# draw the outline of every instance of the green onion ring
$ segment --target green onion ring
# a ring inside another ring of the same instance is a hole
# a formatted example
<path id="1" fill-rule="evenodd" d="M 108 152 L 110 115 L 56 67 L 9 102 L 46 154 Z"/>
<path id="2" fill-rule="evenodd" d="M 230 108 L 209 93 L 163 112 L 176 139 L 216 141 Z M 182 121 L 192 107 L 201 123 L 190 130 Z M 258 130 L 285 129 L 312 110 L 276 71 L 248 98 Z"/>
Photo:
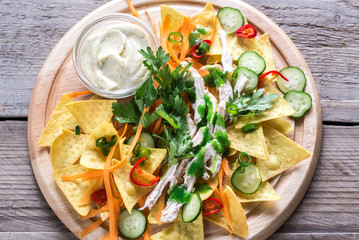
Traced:
<path id="1" fill-rule="evenodd" d="M 96 141 L 96 147 L 102 147 L 100 148 L 104 147 L 107 143 L 107 139 L 105 137 L 100 137 L 102 138 L 98 138 Z"/>
<path id="2" fill-rule="evenodd" d="M 238 157 L 238 162 L 242 165 L 240 166 L 247 167 L 251 162 L 251 158 L 248 154 L 248 153 L 245 152 L 241 152 Z M 242 161 L 241 157 L 243 157 L 243 156 L 247 158 L 247 162 L 246 163 Z"/>
<path id="3" fill-rule="evenodd" d="M 177 44 L 182 42 L 183 38 L 183 35 L 181 33 L 177 32 L 171 32 L 168 36 L 168 40 L 172 43 L 173 43 Z M 175 36 L 179 36 L 181 39 L 177 41 L 170 37 L 174 35 Z"/>
<path id="4" fill-rule="evenodd" d="M 141 146 L 140 140 L 139 142 L 138 140 L 133 150 L 133 154 L 136 156 L 138 156 L 138 151 Z"/>
<path id="5" fill-rule="evenodd" d="M 138 154 L 139 156 L 148 158 L 150 156 L 151 152 L 148 148 L 140 147 L 138 150 Z"/>
<path id="6" fill-rule="evenodd" d="M 80 135 L 80 127 L 78 124 L 75 128 L 75 133 L 76 135 Z"/>
<path id="7" fill-rule="evenodd" d="M 133 165 L 142 158 L 139 156 L 131 156 L 130 161 L 131 164 Z"/>
<path id="8" fill-rule="evenodd" d="M 258 125 L 255 123 L 252 123 L 248 124 L 242 127 L 242 132 L 245 133 L 250 133 L 256 131 L 258 129 Z"/>

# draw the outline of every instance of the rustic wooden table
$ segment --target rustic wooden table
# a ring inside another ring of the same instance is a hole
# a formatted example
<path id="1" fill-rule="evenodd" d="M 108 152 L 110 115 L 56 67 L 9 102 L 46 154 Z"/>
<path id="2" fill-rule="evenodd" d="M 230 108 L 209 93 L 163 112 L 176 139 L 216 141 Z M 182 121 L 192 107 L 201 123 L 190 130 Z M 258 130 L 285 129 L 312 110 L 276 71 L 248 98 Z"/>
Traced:
<path id="1" fill-rule="evenodd" d="M 246 0 L 251 4 L 268 16 L 286 32 L 298 47 L 306 60 L 314 76 L 321 99 L 323 115 L 323 143 L 318 165 L 313 181 L 304 199 L 296 211 L 288 220 L 270 239 L 359 239 L 359 141 L 359 89 L 357 69 L 359 69 L 359 0 L 354 0 Z M 59 220 L 50 209 L 37 186 L 29 161 L 26 131 L 28 109 L 33 87 L 41 67 L 50 51 L 62 36 L 81 18 L 106 2 L 105 0 L 79 1 L 43 0 L 1 0 L 0 5 L 0 85 L 0 238 L 9 240 L 18 239 L 77 239 Z"/>

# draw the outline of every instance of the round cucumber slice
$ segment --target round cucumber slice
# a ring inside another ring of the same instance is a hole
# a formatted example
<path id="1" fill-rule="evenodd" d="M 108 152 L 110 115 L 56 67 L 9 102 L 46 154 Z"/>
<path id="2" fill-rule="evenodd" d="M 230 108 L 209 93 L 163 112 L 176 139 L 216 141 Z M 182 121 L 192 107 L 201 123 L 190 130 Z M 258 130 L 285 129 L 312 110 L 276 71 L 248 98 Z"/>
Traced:
<path id="1" fill-rule="evenodd" d="M 246 167 L 245 167 L 243 172 L 243 168 L 240 168 L 241 172 L 236 170 L 233 174 L 231 178 L 231 182 L 234 187 L 239 191 L 245 194 L 252 194 L 256 192 L 259 188 L 261 184 L 262 180 L 259 170 L 257 166 L 251 163 Z"/>
<path id="2" fill-rule="evenodd" d="M 222 27 L 227 34 L 233 34 L 237 30 L 244 25 L 244 18 L 240 10 L 234 8 L 228 7 L 224 7 L 219 10 L 217 14 L 218 19 Z"/>
<path id="3" fill-rule="evenodd" d="M 240 57 L 239 56 L 238 61 L 237 63 L 238 67 L 245 67 L 253 71 L 258 75 L 262 74 L 266 68 L 266 63 L 264 59 L 256 52 L 254 51 L 247 51 L 243 53 L 242 53 Z"/>
<path id="4" fill-rule="evenodd" d="M 147 224 L 147 220 L 145 216 L 142 212 L 137 209 L 132 209 L 132 213 L 131 214 L 126 210 L 128 209 L 124 209 L 120 212 L 118 228 L 121 234 L 125 237 L 131 239 L 135 239 L 141 236 L 144 232 L 146 228 Z"/>
<path id="5" fill-rule="evenodd" d="M 288 103 L 288 104 L 292 106 L 292 107 L 296 112 L 295 114 L 291 115 L 291 117 L 298 118 L 303 116 L 312 106 L 312 98 L 309 94 L 304 92 L 291 90 L 292 91 L 288 91 L 284 96 L 284 98 Z"/>
<path id="6" fill-rule="evenodd" d="M 140 135 L 139 140 L 141 144 L 141 147 L 148 148 L 155 148 L 155 142 L 153 138 L 150 134 L 146 132 L 142 132 Z M 133 135 L 127 140 L 127 144 L 129 145 L 133 143 L 132 142 L 134 138 L 135 135 Z"/>
<path id="7" fill-rule="evenodd" d="M 232 80 L 232 86 L 234 89 L 236 85 L 238 80 L 242 74 L 248 79 L 248 80 L 244 87 L 243 91 L 244 93 L 252 90 L 256 88 L 258 84 L 258 75 L 253 71 L 245 67 L 239 67 L 234 71 L 233 76 L 234 80 Z"/>
<path id="8" fill-rule="evenodd" d="M 188 223 L 192 222 L 197 219 L 197 218 L 200 214 L 202 210 L 202 201 L 200 195 L 197 193 L 193 193 L 189 202 L 189 203 L 184 205 L 182 211 L 182 218 L 183 222 Z"/>
<path id="9" fill-rule="evenodd" d="M 284 75 L 283 76 L 289 80 L 289 81 L 284 80 L 279 74 L 277 78 L 276 84 L 279 90 L 284 94 L 291 90 L 300 91 L 304 91 L 304 90 L 306 83 L 306 77 L 304 73 L 301 69 L 297 67 L 290 66 L 281 70 L 280 73 Z"/>

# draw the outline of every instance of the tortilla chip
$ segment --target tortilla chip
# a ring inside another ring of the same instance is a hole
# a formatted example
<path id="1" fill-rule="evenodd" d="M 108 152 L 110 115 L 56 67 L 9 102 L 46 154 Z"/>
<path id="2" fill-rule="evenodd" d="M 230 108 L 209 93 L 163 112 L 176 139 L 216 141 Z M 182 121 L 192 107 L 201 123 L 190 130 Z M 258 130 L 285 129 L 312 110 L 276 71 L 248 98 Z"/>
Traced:
<path id="1" fill-rule="evenodd" d="M 167 150 L 166 149 L 154 148 L 149 148 L 149 149 L 151 152 L 150 157 L 146 160 L 145 160 L 143 165 L 141 165 L 141 169 L 142 169 L 151 174 L 155 173 L 154 172 L 158 167 L 159 166 L 166 155 L 167 154 Z M 130 145 L 123 144 L 122 148 L 121 149 L 121 159 L 125 157 L 128 153 L 130 148 Z M 128 164 L 132 165 L 131 164 L 130 159 L 133 155 L 133 153 L 131 153 L 131 154 L 127 159 Z"/>
<path id="2" fill-rule="evenodd" d="M 278 92 L 272 84 L 271 82 L 264 80 L 261 85 L 261 88 L 265 88 L 268 92 L 272 94 L 273 93 L 278 94 L 278 96 L 277 100 L 275 100 L 272 108 L 265 111 L 256 115 L 249 116 L 239 117 L 237 122 L 235 126 L 237 128 L 241 128 L 246 125 L 250 123 L 258 123 L 269 120 L 284 117 L 289 116 L 295 113 L 295 111 L 284 99 Z"/>
<path id="3" fill-rule="evenodd" d="M 294 128 L 292 124 L 286 120 L 282 118 L 276 118 L 278 119 L 273 119 L 262 123 L 272 128 L 285 135 L 294 130 Z"/>
<path id="4" fill-rule="evenodd" d="M 91 134 L 96 127 L 103 122 L 110 122 L 113 114 L 112 111 L 112 103 L 116 103 L 116 100 L 85 100 L 83 101 L 78 101 L 66 104 L 67 109 L 70 111 L 86 134 Z"/>
<path id="5" fill-rule="evenodd" d="M 260 37 L 258 41 L 262 54 L 261 56 L 265 59 L 266 63 L 266 68 L 264 72 L 273 71 L 271 70 L 276 70 L 275 64 L 273 58 L 270 42 L 268 33 L 265 33 Z M 275 81 L 276 79 L 276 77 L 272 78 L 271 77 L 271 81 Z"/>
<path id="6" fill-rule="evenodd" d="M 60 123 L 60 127 L 64 129 L 66 129 L 71 131 L 75 131 L 76 126 L 79 126 L 79 124 L 72 114 L 68 116 Z M 80 132 L 84 133 L 84 132 L 80 127 Z"/>
<path id="7" fill-rule="evenodd" d="M 148 193 L 151 192 L 155 185 L 149 186 L 140 186 L 133 183 L 132 182 L 130 178 L 130 172 L 133 166 L 128 164 L 129 163 L 125 162 L 124 165 L 113 172 L 114 179 L 117 187 L 122 197 L 125 206 L 130 214 L 133 208 L 140 199 Z M 117 164 L 118 162 L 115 158 L 113 161 L 113 165 Z"/>
<path id="8" fill-rule="evenodd" d="M 71 113 L 66 109 L 65 105 L 74 101 L 67 95 L 69 94 L 63 94 L 61 98 L 50 117 L 49 121 L 48 121 L 44 130 L 38 142 L 38 145 L 42 147 L 51 146 L 52 143 L 56 137 L 60 134 L 61 134 L 61 130 L 60 123 L 69 116 L 71 116 Z"/>
<path id="9" fill-rule="evenodd" d="M 233 227 L 232 232 L 237 235 L 243 237 L 247 237 L 249 233 L 248 226 L 245 214 L 241 204 L 239 200 L 231 188 L 227 186 L 224 192 L 228 202 L 230 215 L 232 226 Z M 222 210 L 218 212 L 204 217 L 205 219 L 210 221 L 224 228 L 229 231 L 231 231 L 226 219 L 223 214 L 223 210 Z"/>
<path id="10" fill-rule="evenodd" d="M 96 147 L 96 140 L 102 137 L 106 137 L 107 141 L 111 141 L 110 140 L 113 135 L 116 135 L 118 140 L 119 137 L 117 132 L 111 123 L 107 122 L 104 122 L 98 126 L 92 133 L 89 137 L 87 142 L 83 153 L 80 159 L 80 164 L 88 168 L 95 169 L 104 169 L 106 158 L 99 147 Z"/>
<path id="11" fill-rule="evenodd" d="M 233 34 L 231 35 L 227 35 L 227 44 L 230 52 L 234 61 L 237 61 L 241 54 L 245 52 L 246 51 L 254 51 L 261 55 L 263 54 L 262 51 L 261 47 L 258 42 L 259 41 L 255 38 L 239 38 Z"/>
<path id="12" fill-rule="evenodd" d="M 166 5 L 161 5 L 161 19 L 162 23 L 167 15 L 169 15 L 171 16 L 168 27 L 168 33 L 173 32 L 178 32 L 183 23 L 185 17 L 186 16 L 176 10 Z"/>
<path id="13" fill-rule="evenodd" d="M 245 152 L 252 156 L 257 157 L 255 158 L 269 159 L 269 155 L 262 128 L 261 124 L 258 124 L 258 129 L 251 133 L 243 133 L 241 128 L 237 128 L 233 125 L 226 129 L 228 138 L 231 142 L 230 147 L 236 150 L 241 152 Z"/>
<path id="14" fill-rule="evenodd" d="M 244 194 L 237 190 L 232 186 L 230 181 L 228 181 L 228 184 L 232 189 L 241 203 L 246 202 L 252 202 L 271 201 L 277 201 L 281 200 L 281 197 L 273 188 L 267 181 L 261 183 L 261 185 L 256 193 L 252 194 Z"/>
<path id="15" fill-rule="evenodd" d="M 50 153 L 53 170 L 57 170 L 68 167 L 75 163 L 80 156 L 85 146 L 88 136 L 83 134 L 77 135 L 73 132 L 65 129 L 63 129 L 61 134 L 56 137 L 52 144 Z"/>
<path id="16" fill-rule="evenodd" d="M 204 234 L 203 217 L 201 213 L 196 220 L 190 223 L 185 223 L 181 221 L 176 222 L 172 224 L 167 228 L 151 236 L 151 240 L 175 240 L 179 239 L 184 240 L 199 240 L 204 239 Z"/>
<path id="17" fill-rule="evenodd" d="M 52 175 L 57 184 L 75 210 L 82 216 L 86 216 L 91 208 L 91 204 L 83 205 L 79 205 L 80 200 L 85 193 L 94 185 L 96 184 L 96 180 L 82 181 L 81 179 L 72 181 L 66 181 L 64 182 L 61 180 L 62 176 L 70 176 L 87 172 L 91 171 L 90 170 L 78 164 L 76 164 L 60 170 L 54 171 Z"/>
<path id="18" fill-rule="evenodd" d="M 209 191 L 203 193 L 199 193 L 200 196 L 202 201 L 203 201 L 209 198 L 213 193 L 214 192 L 213 189 L 212 189 L 208 190 Z M 218 177 L 214 177 L 210 179 L 211 183 L 216 186 L 218 185 Z"/>
<path id="19" fill-rule="evenodd" d="M 264 124 L 263 129 L 266 140 L 269 153 L 269 160 L 257 159 L 256 164 L 260 171 L 262 177 L 262 181 L 265 181 L 279 174 L 289 168 L 293 166 L 303 160 L 307 159 L 311 154 L 301 146 L 285 136 L 279 132 L 265 125 Z"/>

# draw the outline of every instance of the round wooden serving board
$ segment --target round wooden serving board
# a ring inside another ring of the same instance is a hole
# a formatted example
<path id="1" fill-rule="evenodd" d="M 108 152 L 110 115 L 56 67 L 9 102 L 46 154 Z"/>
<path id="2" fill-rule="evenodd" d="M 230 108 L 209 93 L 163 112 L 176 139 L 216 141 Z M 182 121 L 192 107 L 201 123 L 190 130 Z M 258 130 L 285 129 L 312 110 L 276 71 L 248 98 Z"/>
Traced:
<path id="1" fill-rule="evenodd" d="M 272 185 L 282 197 L 281 201 L 275 202 L 243 204 L 246 212 L 250 234 L 248 239 L 265 239 L 278 229 L 294 211 L 303 197 L 310 183 L 315 170 L 320 151 L 322 130 L 321 121 L 321 112 L 318 95 L 313 78 L 307 65 L 301 54 L 286 34 L 271 20 L 255 8 L 241 1 L 229 0 L 212 0 L 213 4 L 216 10 L 228 5 L 240 9 L 251 24 L 257 28 L 260 34 L 265 32 L 269 33 L 274 58 L 277 69 L 292 65 L 300 67 L 305 73 L 308 79 L 306 89 L 313 99 L 313 106 L 304 118 L 295 121 L 295 130 L 291 136 L 295 141 L 303 146 L 312 154 L 310 158 L 289 169 L 271 181 Z M 92 220 L 80 221 L 77 214 L 57 186 L 52 177 L 52 169 L 49 152 L 49 148 L 41 148 L 37 146 L 38 140 L 53 110 L 63 93 L 85 89 L 75 72 L 72 62 L 72 47 L 82 29 L 92 21 L 106 14 L 117 12 L 129 13 L 128 5 L 125 0 L 110 2 L 97 9 L 78 22 L 56 45 L 45 62 L 41 70 L 32 95 L 28 120 L 28 143 L 32 167 L 39 186 L 44 196 L 54 212 L 69 229 L 78 237 L 81 230 L 90 224 Z M 145 14 L 145 10 L 151 14 L 157 23 L 160 18 L 160 5 L 165 4 L 173 7 L 184 14 L 192 15 L 201 11 L 207 1 L 197 0 L 171 1 L 141 0 L 133 0 L 133 4 L 138 10 L 143 20 L 151 26 Z M 232 239 L 224 229 L 205 221 L 205 239 Z M 84 239 L 98 239 L 107 231 L 105 226 L 98 229 Z M 154 228 L 154 232 L 159 230 Z"/>

